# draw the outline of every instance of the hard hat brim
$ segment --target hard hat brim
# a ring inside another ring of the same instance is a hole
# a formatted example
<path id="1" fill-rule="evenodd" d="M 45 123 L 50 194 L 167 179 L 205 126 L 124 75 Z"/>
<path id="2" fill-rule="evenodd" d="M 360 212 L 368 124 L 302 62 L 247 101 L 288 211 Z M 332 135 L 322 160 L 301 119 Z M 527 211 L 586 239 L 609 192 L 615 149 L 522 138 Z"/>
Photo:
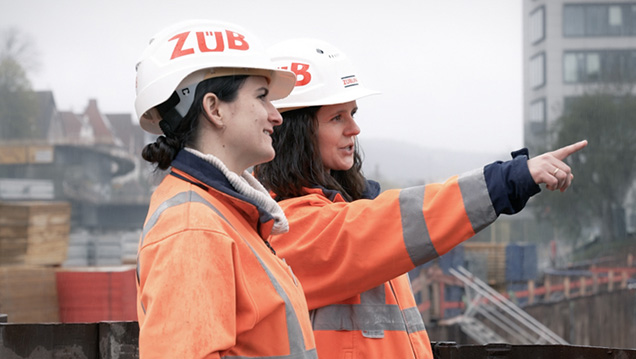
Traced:
<path id="1" fill-rule="evenodd" d="M 293 89 L 296 81 L 296 75 L 291 71 L 276 69 L 250 68 L 219 68 L 216 72 L 214 68 L 205 70 L 213 75 L 206 75 L 202 74 L 200 78 L 197 82 L 212 78 L 228 76 L 244 75 L 255 76 L 263 76 L 267 78 L 269 83 L 269 99 L 272 101 L 281 99 L 289 95 Z M 150 115 L 141 114 L 139 117 L 139 122 L 142 129 L 153 134 L 161 135 L 163 132 L 159 126 L 160 118 L 158 114 Z M 136 103 L 138 113 L 140 108 L 144 108 L 148 106 L 144 104 Z M 179 88 L 190 84 L 180 84 Z M 160 103 L 166 100 L 169 96 L 159 102 Z M 168 82 L 170 79 L 164 78 Z"/>
<path id="2" fill-rule="evenodd" d="M 304 101 L 297 103 L 290 102 L 280 103 L 273 102 L 274 105 L 280 113 L 307 107 L 320 106 L 325 106 L 345 103 L 358 100 L 365 97 L 381 94 L 381 92 L 363 87 L 357 87 L 359 88 L 351 89 L 346 94 L 340 93 L 330 96 L 321 98 L 314 101 Z"/>

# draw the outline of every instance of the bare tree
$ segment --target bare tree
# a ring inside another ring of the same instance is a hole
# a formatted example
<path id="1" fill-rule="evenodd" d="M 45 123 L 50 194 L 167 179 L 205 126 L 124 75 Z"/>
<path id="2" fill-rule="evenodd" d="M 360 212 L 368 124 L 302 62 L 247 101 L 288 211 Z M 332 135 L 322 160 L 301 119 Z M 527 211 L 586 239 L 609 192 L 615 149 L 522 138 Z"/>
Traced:
<path id="1" fill-rule="evenodd" d="M 14 28 L 0 31 L 0 89 L 0 139 L 22 139 L 31 137 L 36 129 L 35 120 L 38 109 L 35 96 L 26 71 L 38 69 L 38 59 L 35 48 L 29 38 Z"/>
<path id="2" fill-rule="evenodd" d="M 27 72 L 31 71 L 33 72 L 38 70 L 40 66 L 39 58 L 39 54 L 35 45 L 31 37 L 25 33 L 14 27 L 12 27 L 7 29 L 0 31 L 0 61 L 7 59 L 11 59 L 19 64 Z"/>

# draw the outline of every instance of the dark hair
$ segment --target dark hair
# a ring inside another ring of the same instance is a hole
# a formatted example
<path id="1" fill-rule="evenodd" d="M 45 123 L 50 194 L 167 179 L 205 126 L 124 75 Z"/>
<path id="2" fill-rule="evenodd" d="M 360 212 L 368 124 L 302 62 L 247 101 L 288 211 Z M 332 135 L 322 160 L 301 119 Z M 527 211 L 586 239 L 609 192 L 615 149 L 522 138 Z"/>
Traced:
<path id="1" fill-rule="evenodd" d="M 208 93 L 215 93 L 221 102 L 233 102 L 238 97 L 238 92 L 248 76 L 246 75 L 238 75 L 236 76 L 227 76 L 209 79 L 201 82 L 197 85 L 194 98 L 193 103 L 188 112 L 182 119 L 176 111 L 171 111 L 175 106 L 168 106 L 163 105 L 169 100 L 155 107 L 161 109 L 160 114 L 164 121 L 177 124 L 168 132 L 164 131 L 164 135 L 158 137 L 156 141 L 145 146 L 142 151 L 142 157 L 147 161 L 151 163 L 156 163 L 157 168 L 164 170 L 169 167 L 179 151 L 187 145 L 192 146 L 198 130 L 199 118 L 203 111 L 203 97 Z"/>
<path id="2" fill-rule="evenodd" d="M 322 187 L 340 192 L 346 200 L 350 201 L 362 198 L 362 193 L 365 187 L 366 182 L 361 170 L 362 162 L 356 142 L 354 157 L 354 164 L 349 170 L 343 171 L 332 170 L 331 173 L 325 169 L 320 155 L 317 133 L 318 127 L 317 113 L 321 106 L 315 106 L 284 112 L 282 125 L 275 127 L 272 138 L 276 156 L 272 161 L 255 166 L 254 170 L 257 177 L 265 187 L 275 193 L 277 201 L 305 195 L 304 187 Z"/>

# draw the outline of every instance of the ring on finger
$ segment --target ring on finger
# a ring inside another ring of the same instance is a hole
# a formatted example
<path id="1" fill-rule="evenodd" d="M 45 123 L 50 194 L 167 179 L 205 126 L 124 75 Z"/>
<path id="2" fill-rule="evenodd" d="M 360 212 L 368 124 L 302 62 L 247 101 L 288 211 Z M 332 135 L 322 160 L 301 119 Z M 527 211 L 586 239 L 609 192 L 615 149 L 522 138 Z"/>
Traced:
<path id="1" fill-rule="evenodd" d="M 555 176 L 556 176 L 557 172 L 561 169 L 557 168 L 553 171 L 552 175 Z"/>

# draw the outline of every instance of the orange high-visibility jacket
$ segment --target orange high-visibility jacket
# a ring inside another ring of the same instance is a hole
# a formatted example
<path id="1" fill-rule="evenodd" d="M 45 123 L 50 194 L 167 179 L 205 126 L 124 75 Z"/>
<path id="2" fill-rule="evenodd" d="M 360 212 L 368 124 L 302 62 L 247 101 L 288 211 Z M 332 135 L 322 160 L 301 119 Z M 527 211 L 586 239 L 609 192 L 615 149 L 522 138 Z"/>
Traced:
<path id="1" fill-rule="evenodd" d="M 289 221 L 290 232 L 272 237 L 271 241 L 279 256 L 289 263 L 303 284 L 311 315 L 319 358 L 433 358 L 430 342 L 420 313 L 417 308 L 406 272 L 445 253 L 494 221 L 500 213 L 514 213 L 523 208 L 529 197 L 541 190 L 531 178 L 524 155 L 507 162 L 497 162 L 475 171 L 451 178 L 447 182 L 398 190 L 389 190 L 377 195 L 379 188 L 369 198 L 346 202 L 338 192 L 319 188 L 306 188 L 307 195 L 279 201 Z"/>
<path id="2" fill-rule="evenodd" d="M 166 358 L 317 358 L 305 297 L 301 286 L 286 263 L 274 254 L 265 241 L 273 225 L 273 218 L 244 196 L 237 193 L 222 173 L 209 163 L 186 151 L 181 151 L 173 162 L 173 175 L 166 176 L 153 195 L 141 238 L 137 264 L 138 286 L 139 351 L 141 359 Z"/>

